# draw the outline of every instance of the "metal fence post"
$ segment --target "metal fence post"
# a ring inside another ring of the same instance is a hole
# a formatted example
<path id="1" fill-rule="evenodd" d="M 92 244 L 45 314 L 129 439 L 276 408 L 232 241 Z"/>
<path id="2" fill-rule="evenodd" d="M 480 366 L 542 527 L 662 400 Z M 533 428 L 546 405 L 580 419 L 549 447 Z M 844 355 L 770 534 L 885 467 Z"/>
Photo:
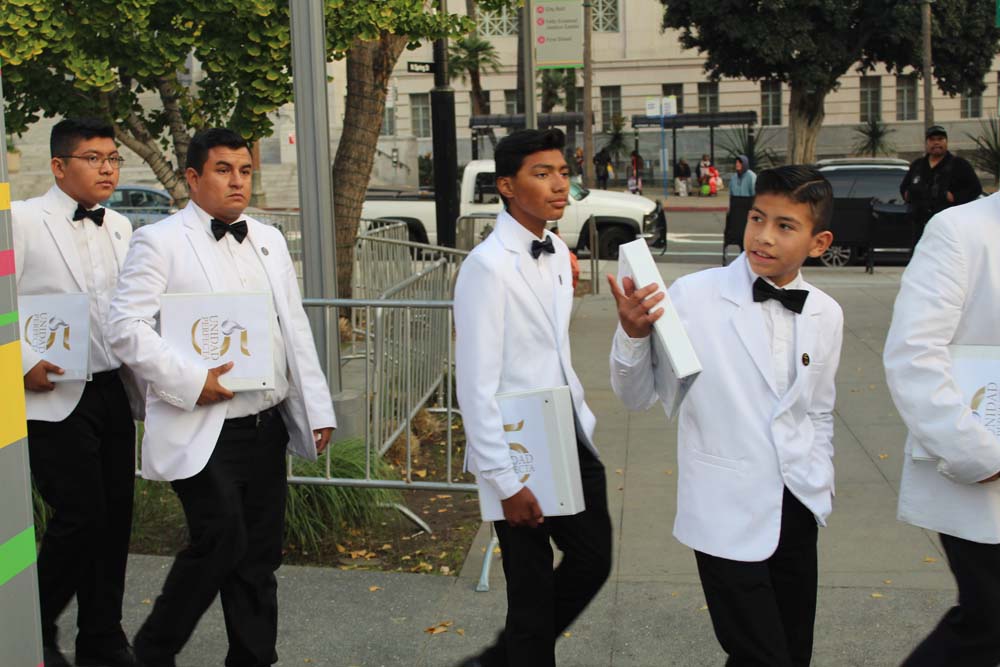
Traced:
<path id="1" fill-rule="evenodd" d="M 0 479 L 0 559 L 0 608 L 4 620 L 0 627 L 0 652 L 6 656 L 3 663 L 15 667 L 34 667 L 41 664 L 42 655 L 31 488 L 27 453 L 25 400 L 23 387 L 16 287 L 14 271 L 15 264 L 10 206 L 10 186 L 7 179 L 6 150 L 0 154 L 0 389 Z M 0 73 L 0 135 L 6 136 L 3 112 L 2 73 Z"/>

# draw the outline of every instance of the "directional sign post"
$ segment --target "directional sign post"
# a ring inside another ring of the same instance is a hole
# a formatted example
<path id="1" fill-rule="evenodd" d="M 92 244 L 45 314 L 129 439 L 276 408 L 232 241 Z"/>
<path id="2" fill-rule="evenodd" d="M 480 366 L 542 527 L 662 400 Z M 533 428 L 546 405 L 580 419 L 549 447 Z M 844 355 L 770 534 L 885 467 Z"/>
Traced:
<path id="1" fill-rule="evenodd" d="M 536 64 L 536 69 L 579 68 L 583 67 L 583 48 L 584 8 L 582 0 L 542 0 L 534 4 L 534 33 Z"/>

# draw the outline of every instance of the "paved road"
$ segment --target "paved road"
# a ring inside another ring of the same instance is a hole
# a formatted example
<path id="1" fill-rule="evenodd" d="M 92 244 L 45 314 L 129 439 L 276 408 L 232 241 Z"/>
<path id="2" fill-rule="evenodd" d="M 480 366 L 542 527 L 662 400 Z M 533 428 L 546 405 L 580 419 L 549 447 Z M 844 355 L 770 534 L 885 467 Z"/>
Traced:
<path id="1" fill-rule="evenodd" d="M 829 527 L 820 532 L 820 583 L 814 666 L 829 667 L 896 665 L 954 601 L 954 588 L 935 535 L 897 522 L 895 515 L 904 430 L 887 392 L 880 357 L 901 270 L 879 268 L 872 277 L 854 268 L 845 270 L 809 269 L 806 276 L 841 301 L 846 317 L 843 357 L 839 371 L 835 434 L 837 494 Z M 608 472 L 608 491 L 617 545 L 612 577 L 593 604 L 558 645 L 560 667 L 690 667 L 723 665 L 724 658 L 714 639 L 691 552 L 670 536 L 676 496 L 676 429 L 657 407 L 645 413 L 627 413 L 608 387 L 608 348 L 615 322 L 614 302 L 605 293 L 578 300 L 571 328 L 575 364 L 598 419 L 597 441 Z M 280 571 L 281 624 L 278 650 L 282 665 L 447 667 L 488 643 L 504 619 L 504 589 L 498 560 L 493 569 L 491 593 L 473 591 L 487 536 L 482 530 L 459 577 L 283 567 Z M 124 621 L 128 633 L 134 633 L 160 587 L 169 559 L 134 556 L 130 561 Z M 227 645 L 218 604 L 207 615 L 177 662 L 182 667 L 222 665 Z M 668 281 L 699 267 L 671 262 L 660 266 Z M 63 645 L 71 651 L 73 636 L 69 614 L 63 624 Z M 424 629 L 448 621 L 448 631 L 431 636 Z"/>
<path id="2" fill-rule="evenodd" d="M 653 254 L 658 262 L 708 265 L 715 265 L 721 262 L 721 256 L 725 213 L 716 212 L 700 211 L 696 212 L 668 212 L 667 251 L 663 254 Z M 737 247 L 730 252 L 739 252 Z"/>

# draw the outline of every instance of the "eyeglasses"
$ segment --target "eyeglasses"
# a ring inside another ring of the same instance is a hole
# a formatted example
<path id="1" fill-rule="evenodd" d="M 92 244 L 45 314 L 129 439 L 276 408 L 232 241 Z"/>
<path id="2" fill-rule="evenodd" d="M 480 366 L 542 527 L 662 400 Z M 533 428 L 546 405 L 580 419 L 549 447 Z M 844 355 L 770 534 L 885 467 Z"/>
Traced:
<path id="1" fill-rule="evenodd" d="M 72 158 L 84 160 L 89 167 L 96 170 L 101 168 L 106 161 L 114 170 L 119 170 L 125 162 L 125 158 L 118 156 L 113 156 L 103 157 L 96 155 L 61 155 L 56 157 L 63 159 L 68 159 Z"/>

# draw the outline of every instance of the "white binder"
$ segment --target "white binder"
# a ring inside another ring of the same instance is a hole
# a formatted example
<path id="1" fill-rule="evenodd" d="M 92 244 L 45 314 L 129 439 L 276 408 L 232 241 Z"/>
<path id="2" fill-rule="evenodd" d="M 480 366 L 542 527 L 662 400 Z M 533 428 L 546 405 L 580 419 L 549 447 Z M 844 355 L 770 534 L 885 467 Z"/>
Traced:
<path id="1" fill-rule="evenodd" d="M 65 372 L 61 375 L 49 373 L 47 378 L 52 382 L 90 380 L 89 362 L 90 340 L 90 304 L 89 295 L 85 293 L 62 293 L 38 295 L 18 295 L 19 333 L 22 340 L 44 360 L 61 367 Z"/>
<path id="2" fill-rule="evenodd" d="M 662 277 L 644 239 L 640 239 L 619 246 L 619 277 L 631 276 L 637 289 L 655 283 L 658 287 L 657 293 L 662 291 L 665 298 L 657 305 L 664 310 L 662 316 L 655 322 L 652 343 L 653 350 L 654 380 L 657 389 L 676 383 L 677 389 L 669 415 L 675 416 L 678 408 L 693 383 L 702 370 L 702 366 L 678 314 L 671 301 Z"/>
<path id="3" fill-rule="evenodd" d="M 1000 346 L 952 345 L 948 347 L 951 358 L 952 374 L 965 403 L 984 426 L 994 437 L 1000 440 Z M 931 454 L 918 442 L 914 440 L 910 455 L 913 460 L 936 461 L 938 457 Z"/>
<path id="4" fill-rule="evenodd" d="M 504 424 L 504 436 L 510 450 L 511 460 L 521 482 L 530 489 L 538 501 L 544 516 L 565 516 L 579 513 L 585 509 L 581 480 L 571 395 L 567 386 L 546 389 L 498 394 L 497 398 Z M 500 499 L 492 485 L 484 480 L 478 480 L 480 509 L 483 521 L 503 520 L 504 516 Z"/>
<path id="5" fill-rule="evenodd" d="M 235 292 L 230 293 L 182 294 L 163 294 L 160 301 L 160 335 L 177 354 L 206 368 L 213 368 L 232 361 L 233 369 L 219 377 L 220 384 L 234 392 L 274 389 L 273 327 L 277 325 L 271 294 L 264 292 Z"/>

